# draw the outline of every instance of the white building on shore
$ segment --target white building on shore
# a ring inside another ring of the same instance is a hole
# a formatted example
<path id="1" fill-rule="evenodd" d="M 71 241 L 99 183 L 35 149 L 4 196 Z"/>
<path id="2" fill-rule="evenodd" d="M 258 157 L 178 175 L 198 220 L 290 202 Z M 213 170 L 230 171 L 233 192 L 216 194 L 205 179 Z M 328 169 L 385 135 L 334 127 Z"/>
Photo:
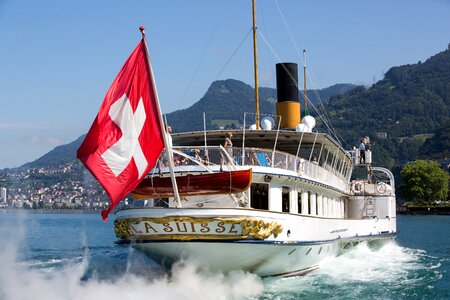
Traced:
<path id="1" fill-rule="evenodd" d="M 0 202 L 5 202 L 6 204 L 7 200 L 7 188 L 3 187 L 1 187 L 0 190 Z"/>

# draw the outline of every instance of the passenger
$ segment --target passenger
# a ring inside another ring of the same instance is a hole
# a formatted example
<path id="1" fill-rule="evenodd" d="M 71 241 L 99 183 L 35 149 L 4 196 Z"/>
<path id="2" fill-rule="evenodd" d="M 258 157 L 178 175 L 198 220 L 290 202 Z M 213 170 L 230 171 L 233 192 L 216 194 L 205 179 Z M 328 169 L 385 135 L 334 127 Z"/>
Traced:
<path id="1" fill-rule="evenodd" d="M 200 160 L 201 160 L 200 151 L 199 149 L 194 149 L 194 155 L 195 159 Z"/>
<path id="2" fill-rule="evenodd" d="M 257 157 L 255 151 L 252 150 L 250 154 L 250 164 L 253 165 L 258 166 L 259 164 L 258 158 Z"/>
<path id="3" fill-rule="evenodd" d="M 179 166 L 180 164 L 180 159 L 177 154 L 175 157 L 174 155 L 173 161 L 175 166 Z"/>
<path id="4" fill-rule="evenodd" d="M 365 164 L 365 146 L 364 139 L 362 139 L 360 145 L 359 144 L 360 158 L 360 164 Z"/>
<path id="5" fill-rule="evenodd" d="M 226 135 L 224 143 L 224 147 L 227 148 L 229 148 L 233 147 L 232 141 L 231 139 L 233 136 L 231 132 L 227 132 Z"/>
<path id="6" fill-rule="evenodd" d="M 302 157 L 299 161 L 297 169 L 297 171 L 301 177 L 304 174 L 305 170 L 305 161 Z"/>
<path id="7" fill-rule="evenodd" d="M 171 138 L 172 129 L 170 125 L 168 124 L 166 124 L 166 137 L 167 143 L 169 148 L 172 149 L 172 136 Z M 167 167 L 169 163 L 170 159 L 167 158 L 167 153 L 168 152 L 164 151 L 164 160 L 163 164 Z M 178 157 L 177 161 L 173 156 L 173 153 L 170 151 L 169 155 L 171 156 L 173 161 L 174 165 L 179 165 L 180 162 Z"/>
<path id="8" fill-rule="evenodd" d="M 205 154 L 203 158 L 203 162 L 207 165 L 209 165 L 209 158 L 208 154 Z"/>
<path id="9" fill-rule="evenodd" d="M 314 155 L 312 158 L 312 163 L 317 165 L 318 163 L 317 157 Z"/>
<path id="10" fill-rule="evenodd" d="M 167 124 L 166 126 L 167 132 L 167 136 L 166 134 L 167 138 L 168 145 L 171 149 L 172 147 L 172 138 L 171 136 L 172 130 L 171 126 Z"/>
<path id="11" fill-rule="evenodd" d="M 276 156 L 274 160 L 275 160 L 275 167 L 280 168 L 285 168 L 285 159 L 282 157 L 280 157 Z M 268 161 L 271 161 L 268 158 L 267 156 Z"/>
<path id="12" fill-rule="evenodd" d="M 189 159 L 187 157 L 181 156 L 180 164 L 183 165 L 188 165 L 189 163 Z"/>
<path id="13" fill-rule="evenodd" d="M 226 148 L 228 154 L 231 159 L 233 159 L 233 148 L 232 150 L 233 144 L 231 139 L 233 136 L 231 132 L 227 132 L 226 135 L 224 142 L 224 148 Z M 222 170 L 222 166 L 225 162 L 225 159 L 221 153 L 221 168 Z"/>

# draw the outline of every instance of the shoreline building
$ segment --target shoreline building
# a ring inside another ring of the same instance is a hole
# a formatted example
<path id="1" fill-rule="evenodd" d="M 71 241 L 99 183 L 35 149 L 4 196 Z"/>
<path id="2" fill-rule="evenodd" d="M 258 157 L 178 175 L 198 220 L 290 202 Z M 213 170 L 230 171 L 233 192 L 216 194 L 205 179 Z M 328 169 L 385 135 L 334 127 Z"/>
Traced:
<path id="1" fill-rule="evenodd" d="M 7 203 L 7 188 L 3 187 L 1 187 L 0 190 L 0 202 L 2 202 Z"/>

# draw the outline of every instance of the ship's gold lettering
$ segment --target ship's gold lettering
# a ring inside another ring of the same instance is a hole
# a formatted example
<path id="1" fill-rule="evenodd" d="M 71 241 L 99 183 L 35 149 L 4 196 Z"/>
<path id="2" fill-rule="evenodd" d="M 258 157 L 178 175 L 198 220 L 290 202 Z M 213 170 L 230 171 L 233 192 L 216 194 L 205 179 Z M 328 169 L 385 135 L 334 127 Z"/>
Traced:
<path id="1" fill-rule="evenodd" d="M 210 228 L 208 227 L 208 223 L 202 223 L 201 226 L 202 228 L 199 230 L 203 233 L 206 233 L 210 231 Z"/>
<path id="2" fill-rule="evenodd" d="M 191 227 L 191 231 L 194 232 L 196 232 L 195 228 L 195 224 L 194 223 L 190 223 Z"/>
<path id="3" fill-rule="evenodd" d="M 159 232 L 153 228 L 150 224 L 151 223 L 145 222 L 144 225 L 145 223 L 145 227 L 146 233 L 149 233 L 150 230 L 153 230 L 154 234 L 155 233 Z"/>
<path id="4" fill-rule="evenodd" d="M 185 223 L 183 221 L 181 224 L 183 225 L 183 231 L 181 227 L 180 229 L 180 223 L 177 222 L 176 223 L 176 224 L 178 232 L 187 232 L 187 228 Z"/>
<path id="5" fill-rule="evenodd" d="M 219 222 L 217 225 L 218 228 L 215 229 L 216 233 L 223 233 L 225 230 L 224 222 Z"/>
<path id="6" fill-rule="evenodd" d="M 135 233 L 142 233 L 142 231 L 138 230 L 131 224 L 130 225 L 131 230 Z"/>
<path id="7" fill-rule="evenodd" d="M 173 230 L 173 229 L 170 225 L 170 223 L 163 223 L 165 233 L 166 232 L 172 232 Z"/>
<path id="8" fill-rule="evenodd" d="M 234 227 L 238 224 L 233 223 L 235 224 L 232 224 L 230 228 L 228 233 L 236 233 L 237 235 L 238 232 L 236 228 Z"/>

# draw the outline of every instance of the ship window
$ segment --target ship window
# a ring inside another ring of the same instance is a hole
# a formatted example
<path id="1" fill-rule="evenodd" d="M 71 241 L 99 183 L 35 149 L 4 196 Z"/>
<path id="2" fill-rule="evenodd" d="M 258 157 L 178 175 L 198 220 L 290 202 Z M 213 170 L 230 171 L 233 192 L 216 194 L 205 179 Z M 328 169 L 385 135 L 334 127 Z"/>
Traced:
<path id="1" fill-rule="evenodd" d="M 252 183 L 251 188 L 251 207 L 257 209 L 259 209 L 268 210 L 269 206 L 268 203 L 268 193 L 269 185 L 267 184 L 256 183 Z"/>
<path id="2" fill-rule="evenodd" d="M 282 186 L 282 212 L 289 212 L 290 210 L 290 201 L 289 196 L 290 192 L 289 187 Z"/>
<path id="3" fill-rule="evenodd" d="M 316 202 L 315 210 L 316 208 L 315 215 L 319 215 L 319 209 L 318 202 L 319 196 L 316 192 L 315 196 Z"/>
<path id="4" fill-rule="evenodd" d="M 308 199 L 307 197 L 308 205 L 308 214 L 311 215 L 312 211 L 311 212 L 312 204 L 312 200 L 311 193 L 312 192 L 308 191 Z"/>
<path id="5" fill-rule="evenodd" d="M 298 207 L 297 205 L 298 209 L 298 214 L 301 214 L 302 212 L 302 201 L 301 194 L 302 194 L 300 190 L 297 195 L 298 198 L 297 199 Z"/>
<path id="6" fill-rule="evenodd" d="M 156 207 L 160 207 L 165 208 L 169 207 L 169 199 L 167 198 L 155 198 L 154 201 L 154 205 L 152 206 Z"/>
<path id="7" fill-rule="evenodd" d="M 312 248 L 309 248 L 309 249 L 306 253 L 305 255 L 307 255 L 311 252 Z"/>

